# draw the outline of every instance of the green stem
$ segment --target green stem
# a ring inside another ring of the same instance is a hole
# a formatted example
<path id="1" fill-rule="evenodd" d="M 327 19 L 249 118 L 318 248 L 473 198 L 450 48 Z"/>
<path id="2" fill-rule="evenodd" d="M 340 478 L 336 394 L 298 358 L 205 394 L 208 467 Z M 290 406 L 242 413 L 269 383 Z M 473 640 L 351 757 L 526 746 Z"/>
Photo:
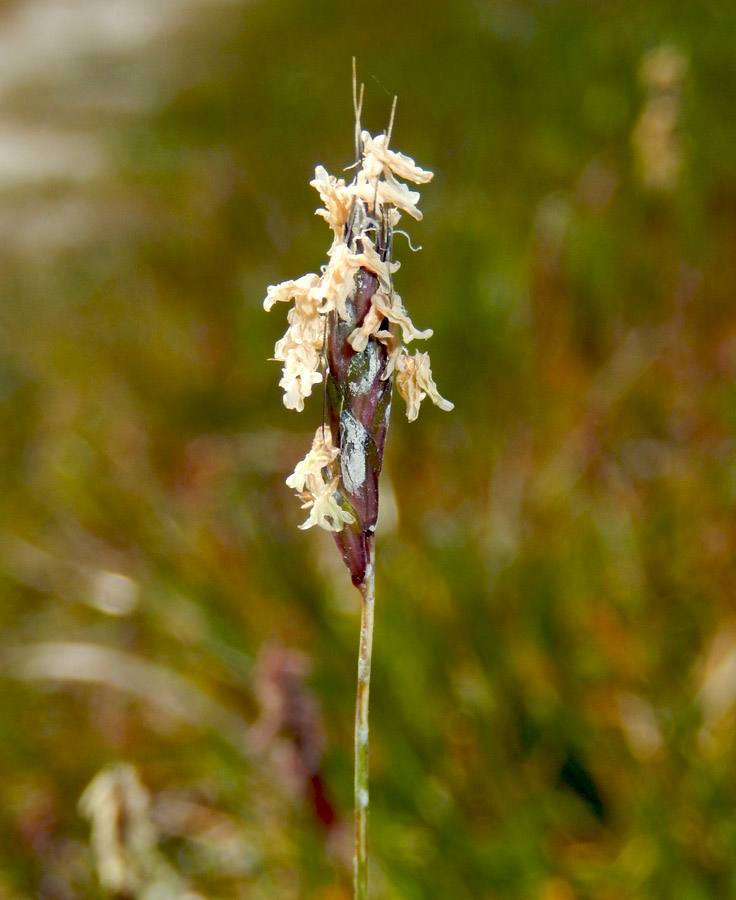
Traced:
<path id="1" fill-rule="evenodd" d="M 364 580 L 359 586 L 362 597 L 362 608 L 358 668 L 358 678 L 355 723 L 355 765 L 354 780 L 355 826 L 354 890 L 355 900 L 368 900 L 368 824 L 369 802 L 369 699 L 375 595 L 375 550 L 374 535 L 370 534 L 367 541 L 368 549 L 368 563 Z"/>

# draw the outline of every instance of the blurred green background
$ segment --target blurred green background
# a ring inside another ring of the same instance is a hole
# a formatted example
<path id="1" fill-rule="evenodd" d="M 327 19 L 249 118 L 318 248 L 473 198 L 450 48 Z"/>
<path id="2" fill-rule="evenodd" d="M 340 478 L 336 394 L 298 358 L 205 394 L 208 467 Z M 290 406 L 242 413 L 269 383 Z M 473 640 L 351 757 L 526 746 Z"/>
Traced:
<path id="1" fill-rule="evenodd" d="M 283 481 L 306 451 L 322 412 L 318 395 L 301 415 L 283 409 L 271 348 L 285 327 L 283 306 L 263 314 L 266 286 L 317 269 L 331 240 L 309 182 L 317 163 L 336 174 L 352 161 L 351 55 L 366 86 L 365 127 L 383 130 L 394 92 L 400 96 L 393 145 L 436 173 L 421 197 L 425 221 L 409 225 L 416 255 L 397 237 L 398 287 L 418 328 L 435 328 L 429 348 L 439 390 L 457 405 L 451 414 L 429 407 L 409 426 L 397 401 L 383 475 L 372 709 L 372 883 L 375 898 L 479 900 L 699 900 L 736 896 L 736 520 L 736 156 L 736 6 L 730 2 L 493 0 L 350 3 L 213 0 L 3 0 L 0 11 L 0 898 L 155 897 L 348 899 L 351 879 L 352 731 L 360 600 L 328 534 L 296 530 L 304 515 Z"/>

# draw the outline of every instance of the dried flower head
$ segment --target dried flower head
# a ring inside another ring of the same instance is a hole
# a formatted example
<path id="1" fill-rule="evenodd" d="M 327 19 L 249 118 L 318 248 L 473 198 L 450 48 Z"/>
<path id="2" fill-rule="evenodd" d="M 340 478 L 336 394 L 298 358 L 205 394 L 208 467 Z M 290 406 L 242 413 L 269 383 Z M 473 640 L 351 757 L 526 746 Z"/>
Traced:
<path id="1" fill-rule="evenodd" d="M 310 274 L 268 288 L 264 306 L 268 311 L 278 302 L 293 302 L 285 335 L 276 343 L 274 358 L 284 363 L 281 385 L 285 407 L 301 411 L 315 384 L 325 382 L 327 421 L 317 432 L 312 448 L 287 480 L 310 513 L 302 528 L 318 525 L 333 532 L 356 585 L 363 582 L 368 556 L 366 542 L 375 529 L 378 510 L 378 484 L 391 406 L 392 381 L 394 373 L 411 422 L 417 417 L 420 402 L 427 396 L 444 411 L 454 406 L 441 397 L 432 378 L 428 353 L 409 355 L 406 345 L 414 340 L 430 338 L 432 330 L 417 330 L 393 285 L 393 276 L 400 264 L 392 258 L 393 232 L 403 212 L 420 221 L 419 193 L 408 188 L 406 181 L 419 185 L 431 181 L 432 173 L 417 166 L 412 158 L 389 149 L 390 132 L 373 136 L 359 127 L 359 110 L 356 106 L 356 138 L 358 161 L 353 179 L 348 185 L 318 165 L 312 183 L 325 206 L 315 211 L 329 224 L 334 236 L 322 274 Z"/>

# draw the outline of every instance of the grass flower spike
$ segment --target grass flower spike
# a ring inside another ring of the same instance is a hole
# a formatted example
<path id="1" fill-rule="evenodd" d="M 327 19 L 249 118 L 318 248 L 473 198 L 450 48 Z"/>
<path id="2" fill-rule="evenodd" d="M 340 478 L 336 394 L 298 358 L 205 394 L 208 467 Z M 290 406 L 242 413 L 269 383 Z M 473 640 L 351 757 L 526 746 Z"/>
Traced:
<path id="1" fill-rule="evenodd" d="M 453 405 L 439 395 L 432 377 L 427 353 L 410 356 L 405 345 L 431 336 L 433 331 L 416 329 L 392 281 L 399 264 L 392 257 L 394 230 L 403 212 L 420 221 L 419 194 L 404 183 L 427 184 L 433 173 L 419 167 L 410 157 L 389 149 L 389 134 L 372 135 L 357 128 L 359 162 L 350 184 L 317 166 L 311 185 L 318 191 L 324 207 L 316 210 L 334 232 L 327 262 L 320 274 L 309 274 L 268 288 L 264 306 L 268 311 L 278 302 L 293 302 L 285 335 L 275 346 L 274 358 L 284 364 L 280 383 L 286 408 L 302 410 L 315 385 L 326 381 L 328 419 L 324 434 L 286 482 L 312 511 L 302 527 L 318 525 L 334 533 L 355 583 L 359 585 L 365 577 L 368 555 L 367 543 L 375 528 L 378 510 L 378 485 L 391 406 L 392 379 L 395 374 L 400 394 L 406 401 L 409 421 L 415 420 L 421 400 L 428 397 L 442 409 L 451 410 Z"/>
<path id="2" fill-rule="evenodd" d="M 406 184 L 428 184 L 433 174 L 417 166 L 412 158 L 389 149 L 391 125 L 385 134 L 373 136 L 359 127 L 363 88 L 358 99 L 354 81 L 357 164 L 350 184 L 317 166 L 311 185 L 318 191 L 323 205 L 317 212 L 331 228 L 333 239 L 320 274 L 309 274 L 268 288 L 264 306 L 269 311 L 277 302 L 293 302 L 285 335 L 276 344 L 274 358 L 284 363 L 280 383 L 286 408 L 302 410 L 315 385 L 324 383 L 324 418 L 309 452 L 286 481 L 310 512 L 301 529 L 317 525 L 333 533 L 353 581 L 362 593 L 362 607 L 355 731 L 355 896 L 360 900 L 367 898 L 368 704 L 373 627 L 375 555 L 374 534 L 378 515 L 379 481 L 391 408 L 393 379 L 407 405 L 408 420 L 416 419 L 421 401 L 428 397 L 444 411 L 454 408 L 436 389 L 427 353 L 408 354 L 407 344 L 429 338 L 433 331 L 416 329 L 392 281 L 400 264 L 393 259 L 393 234 L 403 212 L 420 221 L 419 194 Z"/>

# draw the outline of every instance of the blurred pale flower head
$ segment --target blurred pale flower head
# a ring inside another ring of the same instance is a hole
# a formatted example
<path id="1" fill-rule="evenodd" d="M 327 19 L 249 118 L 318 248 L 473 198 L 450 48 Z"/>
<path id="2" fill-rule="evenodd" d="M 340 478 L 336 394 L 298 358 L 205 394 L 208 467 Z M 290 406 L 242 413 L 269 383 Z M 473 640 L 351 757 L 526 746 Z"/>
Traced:
<path id="1" fill-rule="evenodd" d="M 155 854 L 157 836 L 149 817 L 150 797 L 135 768 L 127 764 L 117 764 L 100 771 L 85 790 L 79 802 L 80 812 L 92 822 L 92 841 L 96 854 L 99 876 L 103 887 L 115 893 L 137 895 L 148 879 Z"/>
<path id="2" fill-rule="evenodd" d="M 661 44 L 648 52 L 642 57 L 639 69 L 639 77 L 642 84 L 649 89 L 665 91 L 678 90 L 688 70 L 688 59 L 675 46 L 668 44 Z"/>
<path id="3" fill-rule="evenodd" d="M 682 85 L 688 69 L 688 59 L 672 45 L 664 44 L 653 49 L 643 56 L 639 70 L 639 78 L 647 93 L 647 99 L 634 128 L 631 138 L 635 153 L 637 173 L 646 189 L 665 192 L 673 190 L 677 185 L 684 161 L 683 144 L 680 129 L 682 114 Z"/>

